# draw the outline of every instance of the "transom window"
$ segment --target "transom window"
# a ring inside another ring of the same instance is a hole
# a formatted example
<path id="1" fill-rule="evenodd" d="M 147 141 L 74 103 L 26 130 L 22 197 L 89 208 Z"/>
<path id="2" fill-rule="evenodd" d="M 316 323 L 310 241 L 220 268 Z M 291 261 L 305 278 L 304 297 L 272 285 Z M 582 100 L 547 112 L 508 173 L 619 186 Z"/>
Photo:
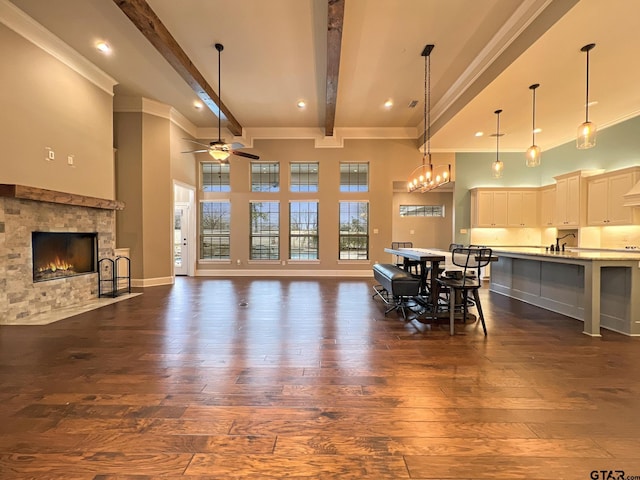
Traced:
<path id="1" fill-rule="evenodd" d="M 263 163 L 251 162 L 251 191 L 256 192 L 279 192 L 279 163 Z"/>
<path id="2" fill-rule="evenodd" d="M 250 202 L 250 222 L 251 226 L 250 235 L 250 259 L 257 260 L 261 259 L 266 260 L 279 260 L 279 202 Z"/>
<path id="3" fill-rule="evenodd" d="M 445 217 L 445 212 L 444 205 L 400 205 L 399 213 L 401 217 L 407 217 L 411 216 L 422 217 Z"/>
<path id="4" fill-rule="evenodd" d="M 339 202 L 339 259 L 352 259 L 363 260 L 368 259 L 368 248 L 369 244 L 368 227 L 368 222 L 369 206 L 368 202 Z"/>
<path id="5" fill-rule="evenodd" d="M 200 164 L 201 166 L 201 181 L 203 192 L 228 192 L 231 190 L 230 185 L 230 166 L 227 164 L 204 162 Z"/>
<path id="6" fill-rule="evenodd" d="M 200 259 L 230 259 L 230 203 L 226 201 L 221 202 L 200 202 Z"/>
<path id="7" fill-rule="evenodd" d="M 305 259 L 318 259 L 318 201 L 311 201 L 309 202 L 291 202 L 289 215 L 290 227 L 289 235 L 290 245 L 289 251 L 290 259 L 294 260 Z"/>
<path id="8" fill-rule="evenodd" d="M 318 192 L 318 181 L 319 163 L 290 163 L 291 192 Z"/>
<path id="9" fill-rule="evenodd" d="M 368 191 L 368 163 L 340 163 L 340 192 L 364 192 Z"/>

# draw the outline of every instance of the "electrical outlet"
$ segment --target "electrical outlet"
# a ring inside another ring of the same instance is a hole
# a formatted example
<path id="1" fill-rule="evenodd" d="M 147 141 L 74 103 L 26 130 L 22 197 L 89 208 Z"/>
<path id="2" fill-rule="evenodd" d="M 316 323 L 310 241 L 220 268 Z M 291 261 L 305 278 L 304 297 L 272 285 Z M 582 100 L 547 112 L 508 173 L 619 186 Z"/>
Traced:
<path id="1" fill-rule="evenodd" d="M 68 155 L 67 159 L 68 165 L 73 166 L 74 164 L 74 155 Z"/>
<path id="2" fill-rule="evenodd" d="M 55 159 L 55 152 L 50 148 L 52 147 L 45 147 L 46 155 L 45 160 L 51 161 Z"/>

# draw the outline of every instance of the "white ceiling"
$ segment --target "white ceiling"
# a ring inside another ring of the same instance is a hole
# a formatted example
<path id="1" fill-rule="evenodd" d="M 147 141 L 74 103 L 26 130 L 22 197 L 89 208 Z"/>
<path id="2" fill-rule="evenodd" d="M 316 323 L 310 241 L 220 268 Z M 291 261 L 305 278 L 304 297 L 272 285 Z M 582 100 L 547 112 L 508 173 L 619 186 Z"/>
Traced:
<path id="1" fill-rule="evenodd" d="M 336 133 L 349 137 L 348 130 L 383 137 L 400 128 L 412 135 L 422 132 L 424 85 L 424 58 L 420 55 L 426 43 L 436 44 L 431 56 L 432 78 L 432 151 L 494 151 L 495 109 L 502 108 L 500 150 L 524 151 L 531 143 L 531 83 L 541 83 L 537 93 L 537 142 L 544 150 L 571 140 L 584 117 L 586 55 L 579 50 L 586 43 L 597 43 L 591 54 L 590 99 L 599 102 L 590 109 L 590 119 L 603 128 L 640 113 L 640 36 L 639 32 L 640 0 L 345 0 L 345 10 L 335 123 Z M 327 0 L 146 0 L 215 91 L 219 92 L 216 43 L 223 43 L 220 97 L 246 131 L 275 128 L 294 136 L 297 128 L 324 130 L 327 34 Z M 199 128 L 217 127 L 217 115 L 206 109 L 199 111 L 193 107 L 196 94 L 136 28 L 112 0 L 10 0 L 18 7 L 119 82 L 115 89 L 117 96 L 143 96 L 172 106 Z M 110 56 L 101 55 L 94 47 L 97 40 L 106 40 L 114 49 Z M 308 107 L 301 111 L 295 104 L 303 98 Z M 386 110 L 382 104 L 390 98 L 395 106 Z M 410 100 L 419 100 L 416 109 L 407 108 Z M 480 129 L 488 135 L 477 139 L 473 134 Z"/>

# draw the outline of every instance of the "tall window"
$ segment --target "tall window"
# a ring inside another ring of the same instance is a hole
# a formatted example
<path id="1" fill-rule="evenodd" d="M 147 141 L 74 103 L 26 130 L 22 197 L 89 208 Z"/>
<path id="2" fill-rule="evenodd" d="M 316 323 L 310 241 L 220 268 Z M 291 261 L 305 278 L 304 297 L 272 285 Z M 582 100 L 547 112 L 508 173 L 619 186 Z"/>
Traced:
<path id="1" fill-rule="evenodd" d="M 369 206 L 368 202 L 339 202 L 340 215 L 339 238 L 339 259 L 356 259 L 361 260 L 368 259 L 369 236 L 368 233 L 368 214 Z"/>
<path id="2" fill-rule="evenodd" d="M 279 192 L 279 163 L 251 163 L 251 190 L 254 192 Z"/>
<path id="3" fill-rule="evenodd" d="M 290 225 L 289 237 L 290 241 L 290 259 L 318 259 L 318 202 L 313 201 L 311 202 L 291 202 L 289 215 Z"/>
<path id="4" fill-rule="evenodd" d="M 340 163 L 340 192 L 364 192 L 368 191 L 368 163 Z"/>
<path id="5" fill-rule="evenodd" d="M 228 192 L 231 190 L 230 185 L 230 166 L 218 163 L 203 162 L 201 165 L 201 181 L 203 192 Z"/>
<path id="6" fill-rule="evenodd" d="M 279 202 L 250 202 L 250 222 L 251 226 L 250 243 L 250 259 L 279 260 Z"/>
<path id="7" fill-rule="evenodd" d="M 200 207 L 200 259 L 230 259 L 230 202 L 222 201 L 224 202 L 201 202 Z"/>
<path id="8" fill-rule="evenodd" d="M 318 192 L 318 179 L 319 163 L 290 163 L 291 192 Z"/>

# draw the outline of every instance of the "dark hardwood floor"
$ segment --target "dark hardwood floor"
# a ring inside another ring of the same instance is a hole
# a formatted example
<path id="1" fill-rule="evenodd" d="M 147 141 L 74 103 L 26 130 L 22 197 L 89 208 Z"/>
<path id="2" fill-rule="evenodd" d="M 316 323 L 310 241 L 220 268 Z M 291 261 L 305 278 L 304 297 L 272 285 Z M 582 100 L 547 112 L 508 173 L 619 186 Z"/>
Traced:
<path id="1" fill-rule="evenodd" d="M 485 337 L 479 324 L 456 325 L 458 335 L 449 337 L 448 323 L 430 324 L 404 320 L 393 312 L 385 317 L 383 304 L 372 296 L 373 279 L 229 279 L 179 278 L 174 286 L 146 288 L 143 295 L 45 326 L 0 326 L 0 478 L 77 480 L 216 479 L 569 479 L 583 480 L 620 477 L 593 476 L 592 471 L 624 470 L 626 477 L 640 476 L 640 340 L 605 331 L 600 339 L 581 334 L 582 323 L 481 290 L 489 334 Z"/>

